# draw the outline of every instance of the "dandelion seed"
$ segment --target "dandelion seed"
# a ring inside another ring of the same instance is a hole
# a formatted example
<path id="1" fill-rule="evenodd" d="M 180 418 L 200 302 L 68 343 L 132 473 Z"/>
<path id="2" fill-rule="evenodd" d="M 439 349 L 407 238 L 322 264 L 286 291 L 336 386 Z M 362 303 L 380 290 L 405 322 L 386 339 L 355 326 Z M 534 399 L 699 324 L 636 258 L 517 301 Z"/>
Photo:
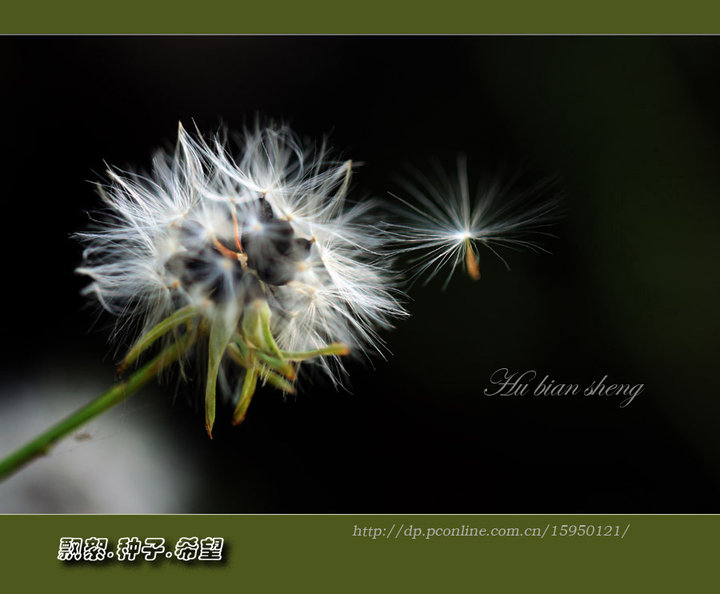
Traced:
<path id="1" fill-rule="evenodd" d="M 188 356 L 194 345 L 207 344 L 207 372 L 205 392 L 206 429 L 211 436 L 215 418 L 216 391 L 230 392 L 236 404 L 233 423 L 242 422 L 259 381 L 292 394 L 300 363 L 314 362 L 337 384 L 341 379 L 343 355 L 382 349 L 377 329 L 389 327 L 393 319 L 405 315 L 394 287 L 395 277 L 384 249 L 387 239 L 370 220 L 373 203 L 366 201 L 350 207 L 346 202 L 353 163 L 334 161 L 324 145 L 317 151 L 302 145 L 287 127 L 256 128 L 245 133 L 237 160 L 221 135 L 208 140 L 188 134 L 181 126 L 175 153 L 157 153 L 150 176 L 110 169 L 108 183 L 99 189 L 107 211 L 95 228 L 78 236 L 86 245 L 83 266 L 77 270 L 92 280 L 85 291 L 96 298 L 104 309 L 118 316 L 114 338 L 120 342 L 130 333 L 136 337 L 120 368 L 122 373 L 155 344 L 163 342 Z"/>
<path id="2" fill-rule="evenodd" d="M 545 251 L 538 241 L 542 236 L 550 236 L 546 229 L 558 218 L 557 198 L 541 201 L 535 194 L 544 188 L 514 194 L 496 184 L 480 189 L 473 203 L 471 196 L 466 157 L 460 156 L 457 163 L 457 177 L 452 179 L 441 169 L 437 169 L 437 180 L 433 180 L 417 171 L 414 180 L 405 183 L 406 191 L 415 199 L 415 203 L 396 196 L 402 205 L 400 209 L 404 222 L 390 224 L 389 228 L 398 246 L 398 252 L 419 254 L 413 261 L 413 279 L 426 275 L 426 283 L 444 269 L 450 269 L 444 285 L 446 285 L 458 267 L 463 266 L 472 280 L 480 279 L 480 245 L 487 248 L 507 264 L 496 247 L 523 248 L 539 251 Z"/>

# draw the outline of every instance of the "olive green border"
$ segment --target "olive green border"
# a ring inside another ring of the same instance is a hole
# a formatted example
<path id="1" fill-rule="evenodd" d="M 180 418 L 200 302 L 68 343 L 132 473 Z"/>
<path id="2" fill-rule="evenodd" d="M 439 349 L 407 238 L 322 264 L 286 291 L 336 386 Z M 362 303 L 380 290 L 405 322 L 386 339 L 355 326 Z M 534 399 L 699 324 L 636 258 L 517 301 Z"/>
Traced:
<path id="1" fill-rule="evenodd" d="M 719 516 L 481 516 L 430 515 L 336 516 L 4 516 L 0 517 L 0 567 L 9 592 L 324 592 L 341 593 L 350 592 L 705 592 L 716 591 Z M 64 536 L 108 538 L 114 544 L 121 537 L 163 537 L 170 546 L 182 536 L 221 537 L 225 539 L 224 561 L 186 563 L 170 560 L 123 562 L 65 562 L 57 560 L 59 538 Z M 463 528 L 537 528 L 544 531 L 544 536 L 453 536 L 426 539 L 413 530 L 432 528 Z M 559 536 L 563 525 L 618 526 L 623 535 Z M 376 538 L 352 535 L 370 527 L 384 530 Z"/>
<path id="2" fill-rule="evenodd" d="M 720 4 L 707 0 L 690 0 L 680 3 L 663 0 L 611 0 L 588 2 L 573 0 L 510 0 L 487 2 L 469 2 L 465 0 L 450 0 L 433 4 L 415 1 L 364 0 L 360 2 L 341 2 L 328 0 L 236 1 L 220 0 L 188 1 L 127 0 L 111 3 L 93 0 L 36 1 L 5 3 L 0 20 L 0 33 L 137 34 L 185 34 L 232 33 L 281 34 L 285 33 L 328 34 L 370 33 L 393 34 L 449 33 L 482 34 L 708 34 L 720 31 Z"/>

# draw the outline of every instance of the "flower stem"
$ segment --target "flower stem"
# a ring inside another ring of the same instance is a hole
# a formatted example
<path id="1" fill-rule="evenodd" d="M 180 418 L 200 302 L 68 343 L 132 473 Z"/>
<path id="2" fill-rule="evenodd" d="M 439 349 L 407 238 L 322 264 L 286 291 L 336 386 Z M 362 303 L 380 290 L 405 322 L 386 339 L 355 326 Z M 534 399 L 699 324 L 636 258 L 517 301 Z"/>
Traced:
<path id="1" fill-rule="evenodd" d="M 102 395 L 55 425 L 51 427 L 0 461 L 0 482 L 36 458 L 46 454 L 55 443 L 83 424 L 124 400 L 143 386 L 171 364 L 178 360 L 193 342 L 196 336 L 196 332 L 188 332 L 176 342 L 167 348 L 123 382 L 114 386 Z"/>

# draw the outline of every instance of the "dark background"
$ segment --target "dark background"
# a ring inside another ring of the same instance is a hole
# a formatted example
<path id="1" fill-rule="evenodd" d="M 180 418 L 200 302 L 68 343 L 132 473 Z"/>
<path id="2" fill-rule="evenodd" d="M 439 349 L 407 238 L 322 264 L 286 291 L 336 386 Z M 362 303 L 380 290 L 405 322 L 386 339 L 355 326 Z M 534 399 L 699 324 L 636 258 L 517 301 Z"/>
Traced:
<path id="1" fill-rule="evenodd" d="M 37 376 L 49 360 L 79 377 L 99 368 L 112 382 L 113 361 L 107 341 L 107 317 L 91 328 L 95 316 L 79 293 L 86 281 L 74 274 L 81 252 L 69 235 L 87 225 L 86 212 L 99 204 L 92 185 L 108 164 L 148 167 L 154 149 L 174 142 L 179 119 L 209 132 L 224 123 L 237 130 L 259 113 L 289 122 L 300 134 L 317 138 L 326 132 L 344 155 L 364 163 L 355 176 L 355 194 L 398 191 L 392 179 L 409 163 L 422 166 L 435 156 L 451 164 L 459 151 L 467 152 L 475 182 L 520 168 L 557 179 L 567 215 L 546 245 L 553 255 L 509 253 L 510 273 L 490 254 L 482 259 L 483 279 L 476 284 L 459 274 L 444 292 L 439 281 L 411 290 L 413 317 L 385 336 L 393 357 L 351 367 L 351 394 L 318 382 L 286 401 L 271 389 L 257 393 L 245 424 L 232 429 L 229 409 L 219 410 L 214 442 L 207 439 L 198 409 L 166 388 L 162 419 L 201 463 L 201 487 L 191 512 L 718 512 L 720 464 L 717 375 L 720 285 L 718 281 L 720 157 L 720 38 L 446 37 L 270 38 L 259 37 L 67 38 L 0 38 L 0 70 L 3 302 L 1 376 L 5 380 Z M 607 374 L 614 381 L 645 384 L 645 392 L 623 410 L 615 398 L 494 399 L 483 396 L 490 374 L 499 367 L 536 370 L 562 381 L 586 384 Z"/>

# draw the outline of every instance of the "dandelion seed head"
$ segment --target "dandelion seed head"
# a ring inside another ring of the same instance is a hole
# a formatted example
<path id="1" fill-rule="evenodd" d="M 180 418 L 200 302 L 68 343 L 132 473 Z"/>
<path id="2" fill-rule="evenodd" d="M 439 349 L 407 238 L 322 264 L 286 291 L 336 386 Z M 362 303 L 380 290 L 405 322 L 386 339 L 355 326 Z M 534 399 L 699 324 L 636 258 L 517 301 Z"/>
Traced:
<path id="1" fill-rule="evenodd" d="M 158 151 L 148 174 L 110 168 L 99 191 L 105 210 L 94 218 L 93 228 L 77 235 L 85 245 L 84 263 L 77 271 L 91 279 L 85 291 L 118 318 L 114 337 L 119 341 L 140 336 L 182 307 L 193 306 L 209 321 L 221 317 L 237 322 L 260 300 L 270 306 L 272 333 L 282 351 L 312 351 L 340 341 L 359 353 L 383 349 L 378 329 L 390 327 L 393 319 L 406 314 L 398 298 L 386 248 L 387 238 L 372 224 L 370 200 L 353 206 L 346 202 L 353 162 L 335 160 L 324 142 L 317 148 L 302 144 L 286 126 L 258 127 L 245 131 L 235 152 L 223 133 L 210 138 L 189 134 L 181 125 L 175 151 Z M 314 359 L 336 381 L 340 381 L 338 357 Z"/>

